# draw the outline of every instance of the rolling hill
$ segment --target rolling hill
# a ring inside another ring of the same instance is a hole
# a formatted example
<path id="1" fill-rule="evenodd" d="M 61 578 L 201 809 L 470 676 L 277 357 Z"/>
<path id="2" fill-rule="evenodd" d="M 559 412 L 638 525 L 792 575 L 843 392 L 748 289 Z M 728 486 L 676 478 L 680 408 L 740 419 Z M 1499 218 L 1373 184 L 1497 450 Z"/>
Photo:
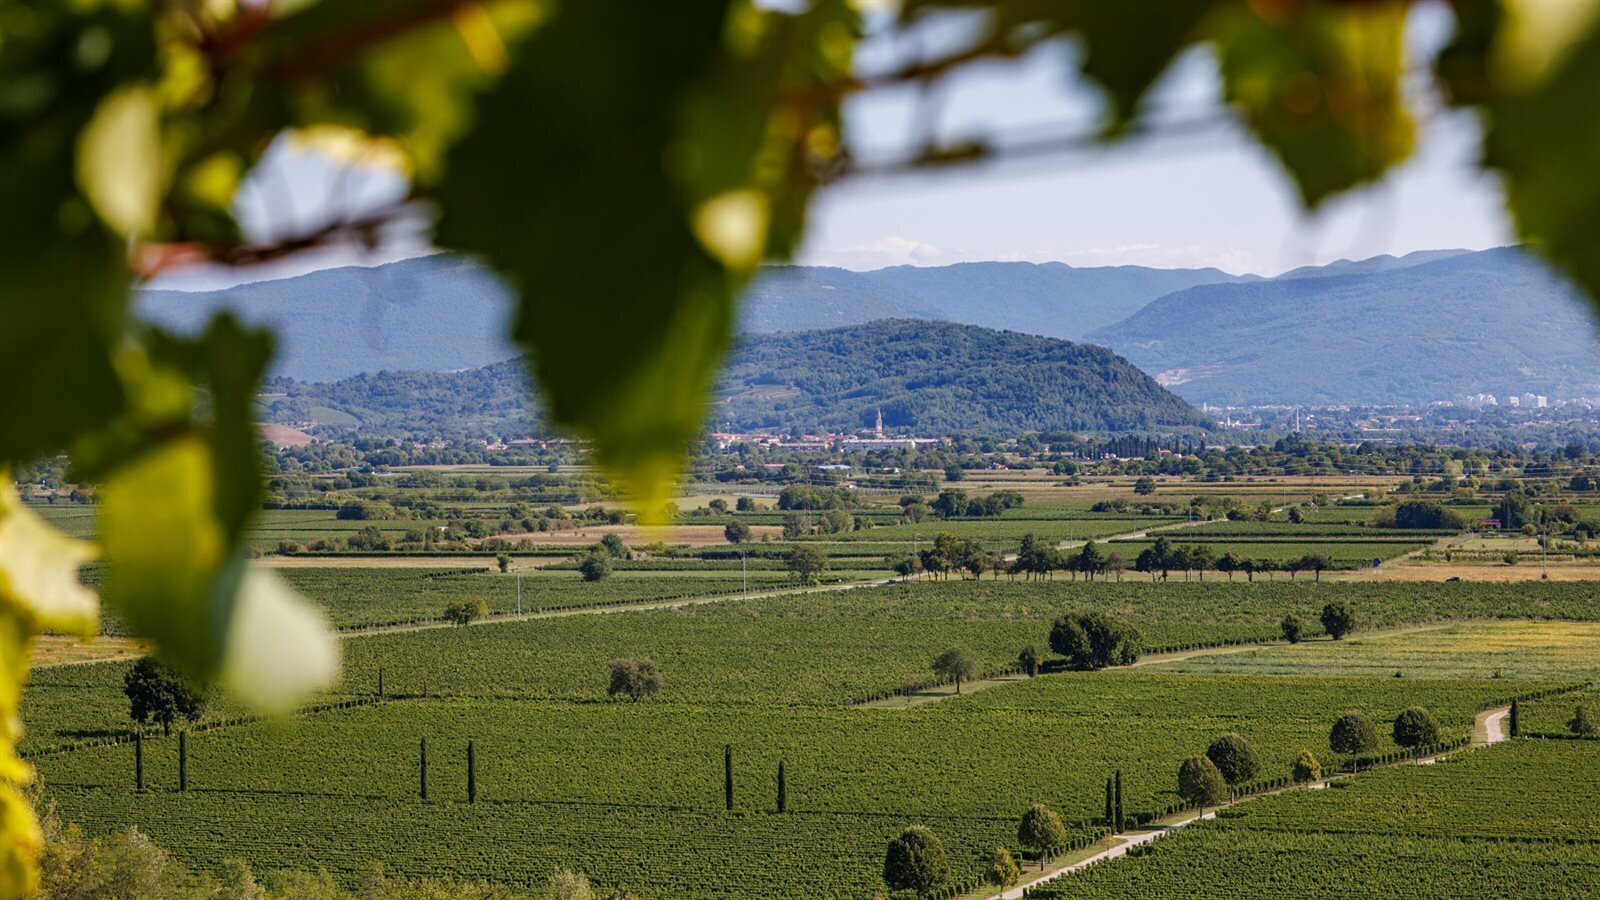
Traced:
<path id="1" fill-rule="evenodd" d="M 1053 339 L 943 322 L 891 320 L 821 331 L 745 336 L 727 363 L 707 420 L 715 427 L 736 430 L 852 431 L 871 426 L 879 407 L 891 433 L 936 436 L 1058 430 L 1110 432 L 1207 428 L 1211 421 L 1107 349 Z M 285 424 L 317 423 L 385 435 L 518 436 L 537 428 L 538 414 L 518 359 L 476 369 L 452 373 L 388 372 L 320 384 L 277 382 L 262 400 L 263 418 Z"/>
<path id="2" fill-rule="evenodd" d="M 1224 404 L 1423 404 L 1477 393 L 1588 396 L 1600 394 L 1600 363 L 1594 324 L 1577 294 L 1543 264 L 1515 247 L 1431 257 L 1418 264 L 1313 278 L 1287 277 L 1252 283 L 1197 286 L 1162 297 L 1120 323 L 1095 331 L 1086 339 L 1112 348 L 1190 401 Z"/>

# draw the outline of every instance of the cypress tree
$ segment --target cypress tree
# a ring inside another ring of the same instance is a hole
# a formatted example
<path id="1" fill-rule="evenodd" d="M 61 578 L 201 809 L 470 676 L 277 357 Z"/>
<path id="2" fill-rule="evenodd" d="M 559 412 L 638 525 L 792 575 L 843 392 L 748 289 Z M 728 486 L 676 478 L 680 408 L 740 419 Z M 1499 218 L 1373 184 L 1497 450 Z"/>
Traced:
<path id="1" fill-rule="evenodd" d="M 1113 817 L 1115 812 L 1113 779 L 1108 778 L 1105 787 L 1105 805 L 1104 818 L 1108 826 L 1114 826 Z"/>
<path id="2" fill-rule="evenodd" d="M 420 740 L 420 799 L 427 800 L 428 795 L 427 788 L 427 748 L 425 737 Z"/>
<path id="3" fill-rule="evenodd" d="M 734 795 L 733 769 L 731 744 L 725 746 L 725 808 L 730 811 L 733 809 Z"/>
<path id="4" fill-rule="evenodd" d="M 1120 831 L 1124 826 L 1124 812 L 1122 782 L 1122 778 L 1120 770 L 1116 770 L 1114 778 L 1115 782 L 1115 802 L 1114 806 L 1115 822 L 1115 828 Z"/>
<path id="5" fill-rule="evenodd" d="M 134 731 L 135 761 L 136 789 L 139 793 L 144 791 L 144 773 L 142 739 L 142 731 L 138 730 Z"/>
<path id="6" fill-rule="evenodd" d="M 777 811 L 783 814 L 786 810 L 786 787 L 785 766 L 784 761 L 780 760 L 777 772 Z"/>
<path id="7" fill-rule="evenodd" d="M 1509 716 L 1509 729 L 1511 738 L 1520 737 L 1521 731 L 1520 726 L 1519 705 L 1517 700 L 1513 699 L 1510 707 Z"/>
<path id="8" fill-rule="evenodd" d="M 179 785 L 180 791 L 187 791 L 187 771 L 186 760 L 187 756 L 186 739 L 186 730 L 180 730 L 178 739 L 179 761 L 178 765 Z"/>
<path id="9" fill-rule="evenodd" d="M 475 803 L 477 791 L 475 775 L 475 751 L 473 741 L 469 740 L 467 748 L 467 790 L 469 803 Z"/>

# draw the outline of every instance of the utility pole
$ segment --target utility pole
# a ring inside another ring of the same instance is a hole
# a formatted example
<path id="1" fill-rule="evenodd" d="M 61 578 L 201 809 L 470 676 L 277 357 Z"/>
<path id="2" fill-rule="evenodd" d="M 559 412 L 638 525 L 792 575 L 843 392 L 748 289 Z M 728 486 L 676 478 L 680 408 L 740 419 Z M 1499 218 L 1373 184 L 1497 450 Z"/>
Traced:
<path id="1" fill-rule="evenodd" d="M 522 573 L 519 571 L 516 576 L 517 612 L 517 619 L 522 620 L 522 602 L 521 581 Z"/>
<path id="2" fill-rule="evenodd" d="M 742 598 L 748 600 L 748 577 L 745 551 L 741 547 L 741 570 L 743 585 L 743 589 Z"/>

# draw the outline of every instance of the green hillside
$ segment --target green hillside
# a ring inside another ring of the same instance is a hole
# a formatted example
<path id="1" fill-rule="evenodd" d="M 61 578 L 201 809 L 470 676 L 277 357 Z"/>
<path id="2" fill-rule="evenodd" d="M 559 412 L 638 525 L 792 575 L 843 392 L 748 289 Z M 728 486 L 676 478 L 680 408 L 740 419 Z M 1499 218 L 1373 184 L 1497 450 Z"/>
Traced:
<path id="1" fill-rule="evenodd" d="M 729 360 L 707 421 L 711 427 L 739 430 L 851 431 L 871 426 L 880 407 L 890 432 L 936 436 L 984 433 L 1002 435 L 1051 430 L 1110 432 L 1208 426 L 1209 420 L 1121 358 L 1101 347 L 944 322 L 889 320 L 823 331 L 745 336 Z M 452 373 L 386 372 L 315 385 L 278 380 L 263 405 L 271 422 L 335 425 L 330 410 L 353 417 L 365 433 L 424 436 L 517 436 L 537 430 L 539 418 L 519 361 L 509 361 L 482 368 Z"/>
<path id="2" fill-rule="evenodd" d="M 946 322 L 890 320 L 832 330 L 746 337 L 727 367 L 711 417 L 713 424 L 743 430 L 799 427 L 847 431 L 870 427 L 880 407 L 888 430 L 933 435 L 1063 430 L 1120 431 L 1206 425 L 1209 420 L 1121 358 L 1100 347 Z"/>

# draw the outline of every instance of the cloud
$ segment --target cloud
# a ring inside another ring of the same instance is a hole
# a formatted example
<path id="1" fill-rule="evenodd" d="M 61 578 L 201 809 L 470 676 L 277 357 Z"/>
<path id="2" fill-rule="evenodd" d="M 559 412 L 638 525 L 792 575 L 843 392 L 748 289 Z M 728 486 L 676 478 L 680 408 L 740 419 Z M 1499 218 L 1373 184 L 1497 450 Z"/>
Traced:
<path id="1" fill-rule="evenodd" d="M 824 254 L 831 264 L 849 268 L 875 268 L 897 265 L 942 265 L 954 261 L 955 254 L 938 245 L 897 235 L 893 235 L 868 243 L 852 245 Z"/>
<path id="2" fill-rule="evenodd" d="M 1071 250 L 1031 248 L 1012 249 L 1001 252 L 978 252 L 954 249 L 899 235 L 892 235 L 874 241 L 837 248 L 823 248 L 802 254 L 801 263 L 834 266 L 860 271 L 899 265 L 940 266 L 964 262 L 988 261 L 1045 263 L 1060 262 L 1082 267 L 1137 265 L 1159 268 L 1198 268 L 1213 267 L 1237 274 L 1251 271 L 1250 252 L 1235 248 L 1198 245 L 1170 246 L 1153 243 L 1135 243 Z"/>
<path id="3" fill-rule="evenodd" d="M 1159 268 L 1200 268 L 1213 267 L 1235 274 L 1251 272 L 1252 257 L 1248 251 L 1236 248 L 1199 245 L 1171 246 L 1147 243 L 1134 243 L 1105 247 L 1097 247 L 1068 252 L 1060 258 L 1071 265 L 1088 266 L 1138 265 Z"/>

